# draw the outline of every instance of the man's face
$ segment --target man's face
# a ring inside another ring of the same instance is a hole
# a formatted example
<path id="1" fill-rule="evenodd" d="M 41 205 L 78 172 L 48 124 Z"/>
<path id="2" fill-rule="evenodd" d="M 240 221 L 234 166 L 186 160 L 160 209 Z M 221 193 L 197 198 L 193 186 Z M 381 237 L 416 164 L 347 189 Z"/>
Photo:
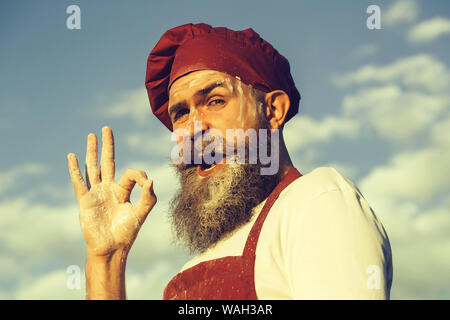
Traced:
<path id="1" fill-rule="evenodd" d="M 260 170 L 262 166 L 259 161 L 254 164 L 244 163 L 222 164 L 206 168 L 192 163 L 182 163 L 175 166 L 180 179 L 181 187 L 171 202 L 170 215 L 175 232 L 179 240 L 188 246 L 191 252 L 203 251 L 250 219 L 252 215 L 252 209 L 267 197 L 279 181 L 279 175 L 261 175 Z M 269 129 L 269 124 L 253 96 L 249 87 L 237 79 L 218 71 L 204 70 L 190 73 L 176 80 L 170 89 L 169 114 L 172 120 L 174 132 L 181 129 L 192 140 L 196 139 L 197 134 L 210 130 L 216 130 L 225 141 L 227 130 L 243 129 L 242 132 L 248 129 Z M 237 147 L 236 140 L 244 141 L 248 157 L 248 141 L 237 138 L 232 144 L 232 153 Z M 201 142 L 199 152 L 204 153 L 208 143 Z M 185 140 L 178 138 L 177 143 L 182 151 Z M 193 143 L 188 152 L 194 154 L 197 150 Z M 270 134 L 268 134 L 266 143 L 270 146 Z M 200 127 L 194 125 L 196 121 L 201 123 Z M 228 146 L 230 142 L 223 142 Z"/>
<path id="2" fill-rule="evenodd" d="M 243 145 L 248 146 L 248 139 L 245 134 L 248 129 L 258 129 L 260 125 L 262 104 L 257 105 L 251 88 L 236 78 L 221 72 L 210 70 L 203 70 L 190 73 L 178 79 L 172 84 L 169 94 L 169 105 L 168 112 L 172 122 L 174 131 L 179 149 L 187 153 L 192 147 L 186 143 L 195 143 L 197 150 L 193 150 L 188 159 L 183 160 L 193 162 L 196 156 L 201 157 L 203 165 L 198 167 L 199 174 L 206 177 L 218 170 L 223 170 L 223 165 L 218 163 L 223 162 L 227 151 L 229 157 L 227 163 L 238 158 L 238 154 L 230 155 L 230 151 L 237 149 L 242 150 Z M 222 150 L 216 147 L 213 151 L 217 152 L 212 165 L 204 163 L 205 157 L 211 155 L 211 148 L 202 148 L 210 153 L 203 154 L 200 150 L 202 141 L 207 134 L 211 135 L 209 139 L 222 146 Z M 258 153 L 253 143 L 253 149 L 244 152 Z M 242 151 L 239 159 L 243 161 Z M 231 132 L 232 136 L 226 136 Z"/>
<path id="3" fill-rule="evenodd" d="M 169 107 L 168 111 L 172 121 L 174 130 L 181 129 L 194 130 L 193 121 L 201 121 L 203 126 L 202 130 L 213 129 L 219 130 L 225 136 L 226 129 L 236 129 L 241 128 L 245 130 L 249 128 L 254 128 L 256 124 L 256 113 L 255 102 L 251 94 L 249 87 L 237 79 L 227 74 L 221 72 L 210 70 L 203 70 L 190 73 L 176 80 L 172 85 L 169 94 Z"/>

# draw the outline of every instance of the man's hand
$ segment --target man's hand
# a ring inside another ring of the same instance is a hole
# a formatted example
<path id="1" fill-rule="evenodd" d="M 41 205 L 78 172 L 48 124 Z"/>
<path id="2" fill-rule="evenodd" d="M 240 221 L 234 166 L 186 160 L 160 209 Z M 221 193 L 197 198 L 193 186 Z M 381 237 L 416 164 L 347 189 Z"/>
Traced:
<path id="1" fill-rule="evenodd" d="M 70 174 L 78 201 L 81 227 L 87 244 L 86 281 L 87 299 L 125 299 L 125 266 L 128 253 L 138 233 L 148 214 L 155 204 L 157 200 L 153 190 L 153 183 L 142 170 L 128 169 L 119 182 L 115 184 L 114 143 L 113 135 L 110 127 L 104 127 L 102 131 L 102 148 L 100 164 L 100 172 L 98 168 L 98 148 L 97 137 L 93 134 L 89 134 L 87 143 L 86 164 L 86 183 L 82 176 L 76 156 L 72 154 L 67 155 Z M 136 183 L 142 187 L 142 194 L 138 203 L 134 206 L 130 201 L 130 195 Z"/>
<path id="2" fill-rule="evenodd" d="M 78 201 L 81 226 L 88 249 L 89 255 L 104 256 L 112 254 L 117 250 L 124 250 L 128 252 L 132 245 L 142 224 L 157 200 L 153 190 L 153 183 L 143 171 L 128 169 L 119 182 L 114 182 L 115 169 L 114 158 L 114 141 L 112 132 L 109 127 L 104 127 L 102 131 L 102 148 L 99 173 L 98 166 L 98 147 L 97 138 L 93 133 L 89 134 L 87 141 L 86 166 L 86 184 L 82 177 L 76 156 L 72 154 L 67 155 L 70 174 Z M 130 194 L 136 183 L 143 188 L 141 198 L 135 206 L 130 202 Z"/>

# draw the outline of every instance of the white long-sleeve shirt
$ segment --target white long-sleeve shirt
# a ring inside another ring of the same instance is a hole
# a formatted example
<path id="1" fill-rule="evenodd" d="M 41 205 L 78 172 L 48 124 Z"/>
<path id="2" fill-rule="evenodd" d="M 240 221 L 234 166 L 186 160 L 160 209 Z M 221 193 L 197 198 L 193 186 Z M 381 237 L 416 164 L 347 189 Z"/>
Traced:
<path id="1" fill-rule="evenodd" d="M 263 225 L 256 249 L 255 274 L 255 287 L 258 299 L 389 299 L 392 278 L 392 260 L 389 240 L 381 223 L 376 217 L 370 206 L 353 183 L 343 176 L 333 168 L 321 167 L 297 179 L 284 189 L 272 207 Z M 242 254 L 248 235 L 265 202 L 255 207 L 251 221 L 240 227 L 210 249 L 195 257 L 183 266 L 184 270 L 204 261 L 229 256 L 238 256 Z"/>

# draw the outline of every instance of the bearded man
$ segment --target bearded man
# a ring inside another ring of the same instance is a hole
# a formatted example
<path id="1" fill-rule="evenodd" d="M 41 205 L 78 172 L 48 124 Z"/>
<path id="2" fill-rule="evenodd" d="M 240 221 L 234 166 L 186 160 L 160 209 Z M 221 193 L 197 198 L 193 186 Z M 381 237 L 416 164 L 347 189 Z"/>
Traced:
<path id="1" fill-rule="evenodd" d="M 392 261 L 389 241 L 384 228 L 356 186 L 333 168 L 319 168 L 303 175 L 294 167 L 283 139 L 283 127 L 298 111 L 300 95 L 291 76 L 289 62 L 272 46 L 251 29 L 236 31 L 225 28 L 214 28 L 205 24 L 187 24 L 166 31 L 150 54 L 147 63 L 146 86 L 153 113 L 177 137 L 178 159 L 174 165 L 181 185 L 170 204 L 170 216 L 175 235 L 196 256 L 166 285 L 163 299 L 388 299 L 392 280 Z M 128 254 L 141 226 L 156 202 L 152 182 L 143 171 L 128 169 L 118 183 L 114 182 L 114 143 L 111 128 L 105 127 L 102 131 L 103 141 L 99 171 L 97 163 L 97 137 L 93 134 L 88 135 L 86 161 L 86 183 L 82 177 L 75 154 L 68 154 L 69 168 L 79 204 L 81 226 L 87 243 L 86 281 L 88 299 L 125 299 L 125 267 Z M 135 206 L 130 203 L 130 194 L 136 183 L 143 188 L 141 198 Z"/>

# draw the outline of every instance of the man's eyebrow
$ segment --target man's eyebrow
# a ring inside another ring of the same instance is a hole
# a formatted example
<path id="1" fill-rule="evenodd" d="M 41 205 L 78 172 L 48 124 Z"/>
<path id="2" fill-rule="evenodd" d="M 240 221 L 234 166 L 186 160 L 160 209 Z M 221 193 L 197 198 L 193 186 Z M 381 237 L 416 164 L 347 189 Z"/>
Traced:
<path id="1" fill-rule="evenodd" d="M 184 102 L 180 102 L 168 107 L 168 112 L 169 116 L 170 116 L 175 113 L 175 114 L 180 110 L 184 108 L 185 108 L 186 103 Z"/>
<path id="2" fill-rule="evenodd" d="M 225 88 L 222 81 L 217 81 L 209 85 L 205 88 L 199 90 L 193 95 L 196 96 L 204 96 L 208 94 L 213 90 L 218 87 L 223 87 Z"/>
<path id="3" fill-rule="evenodd" d="M 221 87 L 226 88 L 223 83 L 222 81 L 215 81 L 215 82 L 211 84 L 206 87 L 199 90 L 194 94 L 194 96 L 199 97 L 205 96 L 211 92 L 213 90 L 218 87 Z M 168 107 L 168 111 L 169 115 L 173 115 L 172 114 L 177 112 L 181 109 L 185 108 L 186 103 L 184 102 L 180 102 Z"/>

